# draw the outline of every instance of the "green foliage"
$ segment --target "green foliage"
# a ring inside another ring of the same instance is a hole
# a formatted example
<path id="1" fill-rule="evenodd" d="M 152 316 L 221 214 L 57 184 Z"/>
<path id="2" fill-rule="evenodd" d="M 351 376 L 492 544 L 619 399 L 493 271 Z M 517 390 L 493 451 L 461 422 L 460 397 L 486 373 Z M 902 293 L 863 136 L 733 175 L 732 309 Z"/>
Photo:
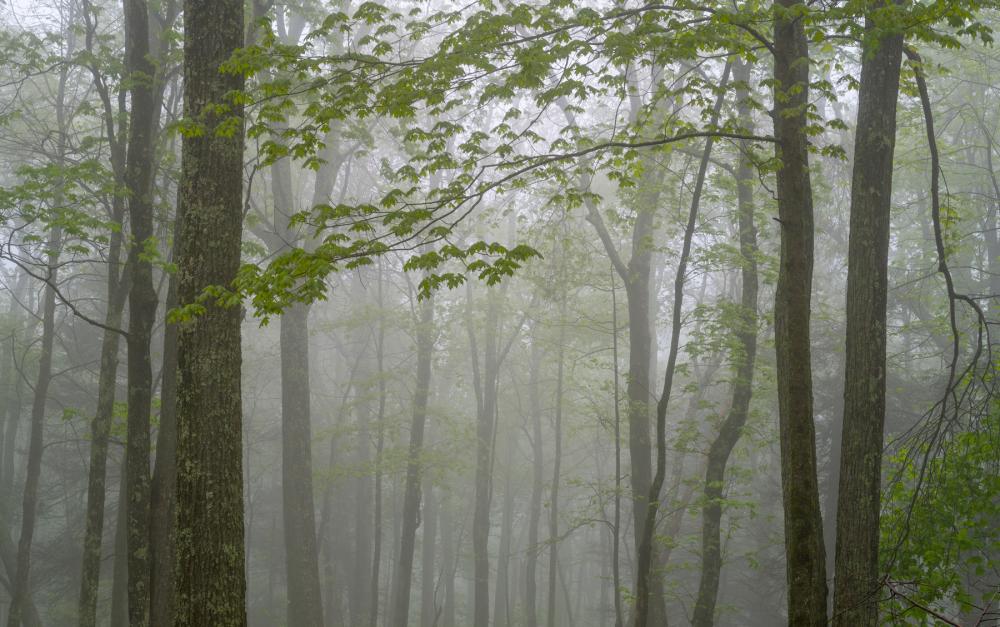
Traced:
<path id="1" fill-rule="evenodd" d="M 892 482 L 884 496 L 882 523 L 882 567 L 909 598 L 895 598 L 887 610 L 891 624 L 927 624 L 931 616 L 924 608 L 947 612 L 941 609 L 981 604 L 981 599 L 972 596 L 970 585 L 1000 567 L 1000 476 L 996 442 L 1000 426 L 1000 407 L 980 430 L 957 434 L 922 468 L 927 450 L 926 446 L 901 451 L 889 461 L 889 474 L 899 479 Z"/>

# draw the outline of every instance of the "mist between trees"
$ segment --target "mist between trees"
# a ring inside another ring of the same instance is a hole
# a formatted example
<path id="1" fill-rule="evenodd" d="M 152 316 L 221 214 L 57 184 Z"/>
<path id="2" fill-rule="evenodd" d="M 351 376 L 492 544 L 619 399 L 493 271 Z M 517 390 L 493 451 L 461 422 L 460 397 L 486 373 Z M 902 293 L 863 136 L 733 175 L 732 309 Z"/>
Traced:
<path id="1" fill-rule="evenodd" d="M 252 0 L 19 0 L 0 3 L 0 618 L 8 625 L 453 627 L 994 625 L 1000 618 L 1000 413 L 993 339 L 1000 312 L 1000 102 L 995 3 L 977 0 L 650 2 L 356 2 Z"/>

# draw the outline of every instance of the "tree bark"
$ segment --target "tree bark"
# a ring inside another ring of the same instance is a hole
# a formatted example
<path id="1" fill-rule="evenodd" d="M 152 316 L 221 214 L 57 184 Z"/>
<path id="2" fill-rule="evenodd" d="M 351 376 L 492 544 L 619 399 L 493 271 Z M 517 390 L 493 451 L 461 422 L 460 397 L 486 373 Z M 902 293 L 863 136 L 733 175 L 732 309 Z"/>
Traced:
<path id="1" fill-rule="evenodd" d="M 774 6 L 774 68 L 775 92 L 773 116 L 780 166 L 777 171 L 778 212 L 781 235 L 781 249 L 774 312 L 780 443 L 788 597 L 788 619 L 790 624 L 819 627 L 826 625 L 827 591 L 821 514 L 819 504 L 810 350 L 810 312 L 814 240 L 812 195 L 808 159 L 807 115 L 809 104 L 809 54 L 802 14 L 807 10 L 802 0 L 778 0 Z"/>
<path id="2" fill-rule="evenodd" d="M 177 415 L 178 423 L 176 528 L 176 603 L 174 626 L 242 627 L 247 624 L 243 510 L 240 307 L 225 307 L 213 299 L 201 299 L 207 286 L 231 286 L 239 266 L 242 224 L 243 108 L 232 104 L 224 113 L 213 108 L 226 102 L 227 94 L 243 88 L 243 74 L 221 73 L 219 67 L 243 44 L 244 8 L 240 0 L 184 1 L 184 76 L 185 117 L 203 125 L 204 133 L 184 135 L 179 196 L 181 223 L 178 296 L 181 309 L 193 305 L 202 310 L 181 325 L 178 338 L 178 374 Z"/>
<path id="3" fill-rule="evenodd" d="M 878 623 L 879 581 L 879 523 L 886 378 L 886 316 L 890 214 L 898 91 L 904 34 L 894 29 L 885 33 L 868 15 L 860 79 L 851 200 L 846 307 L 846 336 L 844 406 L 838 504 L 833 623 L 841 627 L 873 627 Z"/>
<path id="4" fill-rule="evenodd" d="M 723 491 L 726 467 L 731 453 L 739 439 L 747 419 L 751 399 L 757 340 L 757 306 L 758 282 L 756 258 L 757 252 L 757 233 L 754 221 L 753 188 L 753 169 L 748 152 L 749 147 L 745 142 L 740 148 L 736 174 L 738 214 L 738 226 L 741 272 L 741 313 L 735 333 L 739 345 L 738 354 L 733 357 L 736 364 L 731 407 L 709 449 L 704 486 L 705 503 L 702 509 L 702 570 L 693 618 L 694 627 L 709 627 L 713 625 L 722 564 L 721 545 L 721 524 Z M 734 79 L 737 83 L 738 114 L 742 128 L 750 129 L 752 125 L 748 88 L 750 77 L 750 65 L 739 60 L 734 66 Z"/>
<path id="5" fill-rule="evenodd" d="M 130 268 L 128 359 L 126 490 L 128 562 L 129 618 L 131 627 L 143 627 L 149 623 L 150 442 L 152 388 L 153 384 L 150 349 L 152 331 L 159 301 L 153 283 L 151 253 L 154 221 L 152 195 L 155 130 L 155 70 L 150 56 L 148 11 L 145 0 L 124 0 L 126 52 L 125 60 L 131 103 L 125 182 L 127 191 L 126 201 L 132 238 L 128 264 Z"/>

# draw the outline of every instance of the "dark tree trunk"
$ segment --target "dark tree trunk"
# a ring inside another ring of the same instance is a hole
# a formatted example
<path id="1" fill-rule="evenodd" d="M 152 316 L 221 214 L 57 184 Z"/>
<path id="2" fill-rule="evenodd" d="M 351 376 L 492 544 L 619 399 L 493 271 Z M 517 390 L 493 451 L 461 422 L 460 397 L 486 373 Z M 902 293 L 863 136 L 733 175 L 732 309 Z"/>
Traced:
<path id="1" fill-rule="evenodd" d="M 150 611 L 152 625 L 168 625 L 172 621 L 174 604 L 174 551 L 173 522 L 176 510 L 177 436 L 177 407 L 178 324 L 167 322 L 165 326 L 162 363 L 161 403 L 156 448 L 156 455 L 151 487 L 150 561 L 151 565 Z M 165 307 L 167 312 L 176 308 L 178 303 L 177 273 L 173 273 L 169 280 Z M 177 260 L 180 248 L 180 220 L 178 215 L 175 225 L 172 260 Z"/>
<path id="2" fill-rule="evenodd" d="M 181 222 L 178 296 L 181 309 L 199 303 L 201 310 L 180 326 L 178 341 L 176 550 L 176 601 L 174 626 L 246 626 L 242 449 L 240 307 L 225 307 L 210 299 L 201 299 L 206 286 L 231 286 L 239 266 L 242 224 L 243 108 L 231 105 L 225 113 L 211 110 L 226 101 L 227 94 L 243 88 L 242 74 L 221 73 L 218 68 L 243 44 L 244 20 L 243 2 L 235 0 L 185 1 L 184 73 L 185 117 L 204 125 L 204 133 L 184 135 L 179 196 Z M 234 133 L 216 133 L 218 125 L 235 121 Z"/>
<path id="3" fill-rule="evenodd" d="M 734 332 L 740 345 L 734 359 L 736 364 L 731 407 L 715 439 L 710 446 L 707 462 L 704 487 L 705 503 L 702 509 L 702 571 L 693 619 L 694 627 L 709 627 L 713 625 L 722 564 L 721 545 L 721 525 L 723 492 L 726 467 L 731 453 L 740 437 L 749 412 L 751 398 L 757 339 L 757 305 L 758 283 L 756 258 L 757 252 L 757 234 L 754 222 L 753 187 L 753 168 L 748 152 L 749 146 L 743 144 L 741 149 L 736 172 L 739 240 L 742 285 L 741 290 L 741 315 Z M 746 62 L 737 62 L 734 67 L 734 79 L 737 83 L 738 113 L 742 127 L 749 130 L 752 124 L 748 90 L 750 67 Z"/>
<path id="4" fill-rule="evenodd" d="M 282 473 L 283 522 L 287 584 L 287 619 L 290 625 L 317 626 L 323 625 L 323 611 L 316 536 L 314 495 L 312 476 L 310 372 L 309 363 L 309 305 L 297 303 L 288 307 L 280 318 Z M 271 252 L 277 255 L 299 238 L 291 231 L 290 218 L 295 213 L 290 162 L 282 158 L 271 167 L 275 208 L 274 220 L 277 232 L 264 238 Z"/>
<path id="5" fill-rule="evenodd" d="M 431 377 L 431 361 L 434 341 L 433 318 L 433 301 L 429 298 L 421 302 L 417 333 L 417 356 L 416 383 L 413 401 L 413 414 L 411 424 L 400 541 L 400 554 L 396 569 L 395 595 L 390 625 L 394 627 L 406 627 L 409 619 L 409 607 L 416 534 L 420 521 L 422 470 L 422 455 Z M 433 547 L 433 535 L 430 540 Z M 429 550 L 425 544 L 424 551 Z"/>
<path id="6" fill-rule="evenodd" d="M 149 624 L 149 595 L 150 577 L 149 554 L 150 504 L 150 422 L 153 383 L 150 350 L 151 337 L 159 299 L 153 284 L 151 255 L 147 249 L 152 245 L 154 220 L 152 199 L 155 89 L 153 84 L 155 72 L 150 56 L 148 12 L 145 0 L 124 0 L 126 51 L 126 75 L 129 85 L 131 106 L 125 180 L 127 192 L 126 200 L 132 239 L 128 263 L 131 275 L 129 306 L 127 422 L 127 467 L 126 471 L 129 616 L 131 627 L 142 627 Z"/>
<path id="7" fill-rule="evenodd" d="M 877 26 L 870 16 L 867 20 L 860 80 L 852 186 L 846 306 L 846 350 L 843 427 L 838 503 L 833 625 L 844 627 L 873 627 L 878 623 L 879 583 L 879 525 L 886 375 L 886 313 L 890 211 L 898 93 L 903 41 L 903 33 Z"/>
<path id="8" fill-rule="evenodd" d="M 805 6 L 800 0 L 779 0 L 774 6 L 774 68 L 775 92 L 773 116 L 780 166 L 777 172 L 778 209 L 781 233 L 781 250 L 774 311 L 780 442 L 788 598 L 788 621 L 794 625 L 820 627 L 826 624 L 827 591 L 821 514 L 819 504 L 810 349 L 810 312 L 814 239 L 811 183 L 808 163 L 809 51 L 800 10 Z"/>

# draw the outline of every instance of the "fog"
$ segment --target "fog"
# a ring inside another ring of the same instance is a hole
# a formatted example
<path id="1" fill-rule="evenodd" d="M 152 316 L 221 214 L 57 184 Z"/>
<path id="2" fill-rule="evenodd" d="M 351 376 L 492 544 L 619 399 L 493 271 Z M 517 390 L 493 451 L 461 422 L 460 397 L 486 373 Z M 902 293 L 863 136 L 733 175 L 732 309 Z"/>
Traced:
<path id="1" fill-rule="evenodd" d="M 130 0 L 19 0 L 0 5 L 0 619 L 11 627 L 73 625 L 452 627 L 993 625 L 1000 619 L 1000 426 L 993 335 L 1000 320 L 1000 115 L 994 5 L 968 2 L 585 3 Z"/>

